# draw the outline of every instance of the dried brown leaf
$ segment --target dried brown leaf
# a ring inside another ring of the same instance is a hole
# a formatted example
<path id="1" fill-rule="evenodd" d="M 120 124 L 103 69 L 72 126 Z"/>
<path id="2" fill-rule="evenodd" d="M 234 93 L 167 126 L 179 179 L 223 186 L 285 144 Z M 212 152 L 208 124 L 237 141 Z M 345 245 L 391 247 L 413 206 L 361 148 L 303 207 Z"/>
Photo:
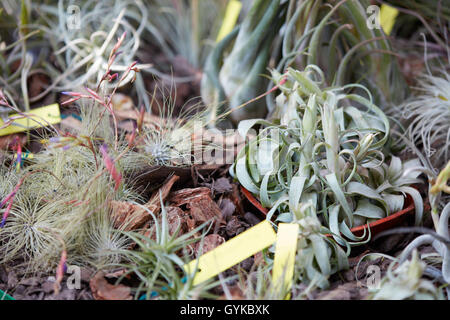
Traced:
<path id="1" fill-rule="evenodd" d="M 130 287 L 121 284 L 115 285 L 109 284 L 105 278 L 104 272 L 100 271 L 94 275 L 90 282 L 90 286 L 93 296 L 95 300 L 130 300 L 132 299 Z"/>

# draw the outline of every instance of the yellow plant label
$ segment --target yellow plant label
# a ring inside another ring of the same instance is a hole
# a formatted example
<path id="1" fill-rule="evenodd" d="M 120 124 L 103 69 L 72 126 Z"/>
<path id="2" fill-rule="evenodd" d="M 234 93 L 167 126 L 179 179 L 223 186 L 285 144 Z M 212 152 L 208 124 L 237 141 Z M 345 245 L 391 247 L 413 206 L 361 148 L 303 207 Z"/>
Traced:
<path id="1" fill-rule="evenodd" d="M 399 11 L 395 8 L 388 5 L 382 4 L 380 11 L 380 24 L 382 28 L 386 35 L 390 35 L 391 32 L 395 23 L 396 18 L 399 13 Z"/>
<path id="2" fill-rule="evenodd" d="M 279 223 L 278 228 L 275 251 L 274 264 L 272 274 L 272 279 L 275 286 L 275 290 L 287 292 L 291 289 L 294 272 L 294 268 L 299 228 L 298 224 L 284 223 Z"/>
<path id="3" fill-rule="evenodd" d="M 222 25 L 220 29 L 217 37 L 216 42 L 218 42 L 228 35 L 233 29 L 236 23 L 239 16 L 240 10 L 241 12 L 242 5 L 241 1 L 235 0 L 230 0 L 227 6 Z"/>
<path id="4" fill-rule="evenodd" d="M 213 277 L 251 256 L 273 244 L 276 240 L 276 235 L 269 221 L 265 220 L 212 250 L 204 254 L 198 259 L 192 261 L 184 266 L 186 272 L 191 274 L 198 268 L 194 277 L 193 284 L 196 285 Z"/>
<path id="5" fill-rule="evenodd" d="M 26 112 L 22 114 L 14 114 L 9 116 L 10 119 L 14 119 L 14 121 L 10 124 L 4 128 L 0 129 L 0 136 L 3 136 L 25 131 L 36 128 L 48 126 L 50 124 L 58 124 L 61 120 L 59 105 L 57 104 L 53 104 L 43 107 L 34 109 L 29 112 Z M 4 119 L 0 119 L 0 128 L 5 124 L 3 120 Z"/>

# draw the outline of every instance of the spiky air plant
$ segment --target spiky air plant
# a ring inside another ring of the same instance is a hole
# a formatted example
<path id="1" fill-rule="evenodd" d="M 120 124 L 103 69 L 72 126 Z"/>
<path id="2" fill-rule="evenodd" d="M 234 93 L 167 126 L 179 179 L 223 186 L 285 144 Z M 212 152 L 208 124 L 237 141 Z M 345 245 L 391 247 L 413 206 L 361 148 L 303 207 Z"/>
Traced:
<path id="1" fill-rule="evenodd" d="M 136 53 L 140 46 L 140 36 L 144 29 L 148 13 L 142 1 L 123 1 L 111 0 L 98 2 L 92 1 L 85 1 L 59 0 L 57 6 L 38 1 L 33 3 L 33 10 L 38 19 L 28 27 L 32 30 L 40 30 L 45 40 L 50 44 L 55 61 L 51 63 L 47 61 L 43 64 L 44 71 L 52 78 L 52 82 L 42 93 L 30 100 L 35 101 L 40 99 L 52 91 L 66 91 L 76 89 L 86 85 L 93 87 L 99 82 L 107 70 L 114 72 L 125 72 L 128 67 L 135 59 Z M 109 55 L 115 45 L 113 40 L 123 33 L 127 33 L 121 46 L 121 53 L 117 55 L 113 65 L 109 65 Z M 149 107 L 149 102 L 146 96 L 142 76 L 136 75 L 136 88 L 140 102 Z M 122 81 L 121 86 L 129 84 L 134 77 L 130 75 L 126 80 Z M 150 65 L 138 65 L 142 69 Z"/>
<path id="2" fill-rule="evenodd" d="M 426 74 L 421 77 L 418 84 L 416 94 L 401 105 L 402 118 L 410 122 L 407 131 L 407 136 L 414 144 L 418 148 L 423 151 L 431 169 L 437 170 L 443 167 L 450 159 L 450 74 L 443 70 L 440 75 L 436 75 Z"/>
<path id="3" fill-rule="evenodd" d="M 410 260 L 397 263 L 397 260 L 390 264 L 386 275 L 381 281 L 380 288 L 375 290 L 368 298 L 372 300 L 441 300 L 445 299 L 442 289 L 437 287 L 429 280 L 424 279 L 423 277 L 426 266 L 424 262 L 419 259 L 418 252 L 415 250 Z"/>
<path id="4" fill-rule="evenodd" d="M 157 106 L 159 116 L 153 118 L 145 124 L 142 123 L 144 115 L 141 113 L 141 120 L 138 121 L 137 130 L 141 136 L 140 143 L 136 145 L 135 150 L 126 155 L 124 161 L 127 171 L 135 171 L 141 169 L 145 166 L 186 166 L 201 163 L 201 153 L 205 148 L 204 141 L 201 140 L 204 128 L 207 124 L 208 109 L 203 109 L 201 104 L 188 105 L 189 102 L 181 108 L 177 116 L 174 116 L 176 102 L 163 86 L 159 89 L 163 98 L 161 103 L 156 98 L 157 87 L 153 92 L 151 104 Z"/>
<path id="5" fill-rule="evenodd" d="M 139 285 L 133 289 L 135 299 L 149 300 L 153 299 L 170 300 L 210 298 L 216 297 L 208 291 L 217 286 L 219 282 L 208 281 L 196 286 L 192 284 L 193 279 L 191 274 L 186 273 L 182 267 L 189 261 L 189 252 L 196 243 L 201 243 L 202 239 L 206 234 L 206 223 L 186 233 L 181 233 L 181 223 L 177 226 L 170 226 L 167 217 L 167 211 L 161 199 L 161 214 L 158 218 L 149 210 L 142 206 L 153 218 L 152 234 L 147 235 L 137 232 L 127 232 L 123 234 L 137 245 L 137 250 L 117 250 L 118 254 L 126 257 L 127 261 L 119 266 L 126 268 L 127 272 L 118 280 L 120 281 L 128 275 L 136 275 L 139 281 Z M 202 232 L 200 237 L 195 235 Z"/>
<path id="6" fill-rule="evenodd" d="M 295 218 L 302 203 L 311 201 L 322 224 L 329 229 L 339 244 L 344 244 L 341 237 L 347 238 L 353 246 L 370 240 L 366 235 L 356 237 L 350 230 L 353 226 L 388 216 L 404 206 L 406 193 L 413 198 L 416 210 L 416 225 L 421 223 L 423 208 L 423 201 L 418 191 L 409 185 L 420 182 L 417 178 L 421 168 L 414 160 L 403 164 L 398 158 L 392 156 L 390 166 L 386 164 L 383 148 L 390 136 L 390 125 L 387 117 L 372 101 L 369 91 L 359 85 L 348 85 L 341 87 L 326 87 L 322 71 L 317 66 L 309 66 L 303 71 L 288 69 L 286 74 L 273 73 L 274 81 L 282 93 L 276 98 L 277 106 L 270 120 L 255 119 L 242 121 L 237 129 L 243 137 L 258 124 L 262 126 L 255 139 L 250 140 L 240 152 L 230 172 L 245 188 L 258 197 L 264 207 L 270 208 L 266 219 L 272 219 L 276 212 L 281 213 L 283 220 L 289 222 Z M 347 91 L 355 86 L 366 92 L 368 98 Z"/>
<path id="7" fill-rule="evenodd" d="M 266 70 L 274 40 L 283 20 L 286 9 L 286 5 L 279 0 L 271 1 L 258 0 L 253 2 L 252 6 L 240 25 L 233 30 L 230 34 L 220 41 L 210 54 L 205 64 L 201 87 L 203 101 L 212 107 L 210 116 L 213 120 L 219 113 L 219 106 L 225 101 L 230 110 L 254 98 L 263 92 L 267 82 L 262 75 Z M 231 119 L 236 123 L 240 120 L 252 117 L 262 117 L 267 113 L 260 100 L 252 103 L 244 109 L 237 110 L 230 115 Z"/>
<path id="8" fill-rule="evenodd" d="M 82 125 L 78 134 L 57 132 L 45 133 L 44 149 L 35 155 L 29 166 L 22 169 L 19 175 L 19 181 L 1 201 L 1 207 L 7 206 L 11 212 L 6 218 L 0 233 L 2 264 L 21 257 L 30 272 L 48 270 L 58 265 L 59 277 L 61 272 L 61 263 L 74 263 L 98 267 L 120 260 L 115 249 L 126 247 L 126 239 L 114 232 L 111 209 L 108 201 L 115 200 L 123 201 L 132 200 L 140 200 L 126 181 L 122 179 L 120 172 L 122 158 L 133 146 L 133 141 L 126 141 L 123 136 L 118 136 L 116 124 L 111 131 L 110 116 L 115 120 L 110 95 L 101 93 L 107 90 L 104 82 L 118 81 L 109 94 L 113 95 L 122 81 L 134 70 L 136 64 L 131 64 L 122 75 L 111 75 L 109 69 L 102 77 L 96 90 L 86 88 L 86 94 L 70 92 L 73 101 L 81 100 Z M 116 51 L 123 40 L 122 36 L 114 49 L 109 61 L 110 66 L 114 60 Z M 64 250 L 61 257 L 61 247 L 60 243 L 64 243 Z"/>
<path id="9" fill-rule="evenodd" d="M 217 36 L 224 12 L 227 1 L 221 0 L 206 1 L 200 0 L 187 1 L 181 0 L 156 0 L 146 4 L 149 15 L 145 28 L 146 32 L 144 38 L 148 37 L 152 44 L 154 44 L 162 51 L 169 61 L 167 66 L 160 65 L 144 70 L 151 73 L 165 81 L 184 82 L 198 82 L 200 74 L 205 62 L 206 58 L 213 47 Z M 180 61 L 184 62 L 187 74 L 183 76 L 174 76 L 172 72 L 177 70 L 176 64 L 180 68 Z"/>
<path id="10" fill-rule="evenodd" d="M 22 257 L 30 271 L 39 271 L 48 270 L 55 267 L 61 252 L 59 242 L 55 240 L 55 233 L 65 242 L 68 254 L 67 262 L 82 265 L 104 266 L 108 262 L 117 261 L 116 255 L 104 249 L 124 246 L 126 242 L 114 234 L 108 200 L 135 200 L 139 199 L 127 185 L 122 183 L 116 192 L 115 183 L 111 182 L 109 176 L 104 174 L 93 180 L 96 175 L 106 169 L 102 161 L 100 151 L 95 154 L 80 145 L 65 150 L 51 147 L 35 155 L 31 164 L 22 170 L 23 183 L 17 191 L 11 210 L 0 233 L 0 241 L 2 245 L 2 264 Z"/>

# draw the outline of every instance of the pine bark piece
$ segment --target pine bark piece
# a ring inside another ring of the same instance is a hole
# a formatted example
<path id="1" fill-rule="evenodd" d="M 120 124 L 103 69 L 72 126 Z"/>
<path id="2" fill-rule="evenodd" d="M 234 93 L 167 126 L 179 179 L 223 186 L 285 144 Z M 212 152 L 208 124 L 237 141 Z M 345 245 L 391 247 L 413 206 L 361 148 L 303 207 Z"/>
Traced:
<path id="1" fill-rule="evenodd" d="M 3 150 L 12 149 L 18 141 L 22 147 L 26 144 L 27 139 L 26 135 L 25 135 L 21 133 L 16 133 L 18 134 L 13 134 L 5 136 L 0 136 L 0 149 Z"/>
<path id="2" fill-rule="evenodd" d="M 216 248 L 222 244 L 225 243 L 225 239 L 221 236 L 217 234 L 211 234 L 206 236 L 203 240 L 203 246 L 201 242 L 201 241 L 196 244 L 196 256 L 198 257 Z"/>
<path id="3" fill-rule="evenodd" d="M 209 188 L 201 187 L 199 188 L 183 189 L 172 193 L 171 197 L 169 199 L 171 205 L 180 207 L 185 205 L 189 212 L 190 218 L 194 220 L 194 223 L 188 219 L 188 224 L 190 230 L 206 222 L 211 221 L 215 224 L 222 222 L 222 213 L 218 205 L 211 197 L 211 191 Z"/>
<path id="4" fill-rule="evenodd" d="M 130 287 L 121 284 L 115 285 L 109 284 L 105 278 L 105 273 L 101 271 L 94 275 L 94 276 L 90 281 L 90 286 L 93 296 L 95 300 L 132 300 L 131 291 Z"/>
<path id="5" fill-rule="evenodd" d="M 126 202 L 120 201 L 111 201 L 110 204 L 112 211 L 115 228 L 126 231 L 135 230 L 142 227 L 152 219 L 151 215 L 143 208 L 141 206 Z M 156 216 L 159 212 L 161 208 L 161 199 L 164 201 L 168 196 L 173 185 L 179 178 L 178 176 L 174 175 L 166 181 L 162 187 L 157 191 L 156 191 L 152 197 L 144 206 Z M 161 193 L 161 198 L 160 197 L 160 191 Z"/>

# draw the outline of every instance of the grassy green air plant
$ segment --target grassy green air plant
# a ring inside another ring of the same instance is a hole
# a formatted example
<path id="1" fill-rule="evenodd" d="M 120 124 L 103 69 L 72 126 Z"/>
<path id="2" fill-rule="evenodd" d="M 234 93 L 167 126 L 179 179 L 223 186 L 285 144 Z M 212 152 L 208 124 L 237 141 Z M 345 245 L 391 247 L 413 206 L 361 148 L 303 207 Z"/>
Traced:
<path id="1" fill-rule="evenodd" d="M 31 1 L 16 1 L 5 3 L 6 0 L 1 3 L 6 8 L 1 14 L 0 25 L 0 85 L 12 101 L 16 101 L 21 106 L 20 110 L 28 111 L 30 108 L 30 101 L 28 87 L 28 83 L 29 77 L 37 73 L 42 73 L 41 65 L 43 61 L 48 55 L 48 44 L 43 42 L 38 30 L 32 30 L 28 28 L 31 17 Z"/>
<path id="2" fill-rule="evenodd" d="M 126 268 L 127 272 L 119 280 L 123 279 L 128 275 L 135 274 L 139 281 L 139 285 L 133 289 L 135 299 L 149 300 L 154 299 L 173 300 L 188 299 L 215 298 L 208 291 L 217 286 L 218 282 L 209 281 L 196 286 L 192 285 L 192 276 L 183 270 L 183 265 L 189 261 L 189 253 L 196 244 L 200 243 L 205 234 L 206 223 L 184 234 L 181 233 L 181 223 L 176 226 L 169 226 L 167 211 L 163 203 L 161 203 L 161 214 L 158 218 L 149 210 L 142 206 L 153 219 L 152 234 L 147 235 L 137 232 L 126 232 L 125 236 L 137 244 L 137 250 L 118 250 L 117 254 L 126 258 L 126 262 L 118 266 Z M 196 236 L 199 232 L 204 234 L 200 237 Z"/>
<path id="3" fill-rule="evenodd" d="M 226 100 L 230 110 L 250 100 L 263 92 L 267 83 L 262 75 L 266 70 L 274 39 L 281 25 L 286 7 L 280 0 L 268 1 L 256 0 L 240 25 L 234 29 L 231 33 L 218 43 L 214 50 L 210 54 L 205 65 L 201 88 L 203 101 L 208 105 L 212 106 L 211 116 L 213 120 L 218 114 L 218 106 Z M 237 110 L 230 115 L 234 122 L 250 117 L 261 117 L 265 115 L 266 109 L 258 100 L 245 109 Z"/>
<path id="4" fill-rule="evenodd" d="M 351 245 L 365 243 L 371 238 L 366 235 L 356 236 L 349 230 L 353 227 L 383 218 L 403 208 L 407 193 L 413 198 L 416 210 L 415 222 L 418 226 L 422 220 L 423 201 L 418 191 L 410 186 L 421 181 L 417 177 L 422 169 L 417 161 L 413 160 L 402 163 L 399 158 L 391 157 L 390 164 L 386 163 L 383 147 L 389 139 L 390 127 L 387 116 L 373 103 L 369 92 L 360 85 L 348 85 L 341 87 L 326 87 L 323 73 L 318 67 L 311 65 L 301 71 L 290 69 L 283 76 L 274 70 L 273 77 L 281 92 L 276 99 L 276 108 L 270 120 L 257 119 L 241 121 L 238 128 L 241 136 L 246 137 L 249 130 L 257 125 L 262 126 L 255 138 L 249 141 L 239 153 L 230 173 L 246 188 L 258 197 L 264 207 L 270 208 L 266 219 L 272 219 L 278 211 L 277 220 L 288 222 L 300 219 L 302 205 L 310 203 L 322 225 L 327 228 L 339 244 L 345 244 L 342 238 L 348 239 Z M 347 92 L 355 87 L 367 93 L 367 97 Z"/>
<path id="5" fill-rule="evenodd" d="M 144 38 L 159 48 L 169 60 L 168 66 L 156 66 L 145 70 L 163 79 L 177 82 L 198 81 L 198 75 L 201 71 L 208 55 L 214 46 L 227 1 L 225 0 L 209 0 L 211 1 L 197 0 L 188 1 L 180 0 L 155 0 L 145 5 L 149 13 L 148 20 L 145 26 L 146 33 L 144 34 Z M 176 64 L 181 58 L 187 65 L 187 69 L 191 69 L 191 72 L 185 76 L 174 76 L 171 67 Z"/>
<path id="6" fill-rule="evenodd" d="M 108 204 L 109 200 L 137 200 L 138 198 L 125 183 L 117 191 L 114 182 L 105 174 L 98 176 L 99 173 L 106 169 L 102 155 L 97 149 L 94 153 L 84 146 L 74 146 L 65 149 L 56 147 L 55 142 L 34 157 L 31 163 L 18 174 L 22 182 L 18 188 L 10 188 L 9 192 L 16 190 L 9 215 L 6 217 L 4 225 L 0 232 L 1 254 L 1 263 L 6 263 L 22 257 L 30 271 L 41 271 L 55 268 L 62 250 L 60 244 L 56 239 L 56 235 L 64 241 L 68 254 L 68 263 L 101 267 L 108 263 L 117 262 L 117 257 L 105 248 L 127 247 L 127 242 L 114 234 L 112 217 Z"/>
<path id="7" fill-rule="evenodd" d="M 289 66 L 300 70 L 311 64 L 317 65 L 324 71 L 326 84 L 336 86 L 342 86 L 348 83 L 359 83 L 368 88 L 374 96 L 374 102 L 384 109 L 393 103 L 400 103 L 404 98 L 408 89 L 399 69 L 389 41 L 381 29 L 368 27 L 369 18 L 366 11 L 371 2 L 365 0 L 361 1 L 350 0 L 334 1 L 321 1 L 304 0 L 300 1 L 290 1 L 284 32 L 282 36 L 282 56 L 276 69 L 281 73 Z M 272 97 L 268 95 L 267 99 L 269 110 L 273 109 L 274 105 Z"/>

